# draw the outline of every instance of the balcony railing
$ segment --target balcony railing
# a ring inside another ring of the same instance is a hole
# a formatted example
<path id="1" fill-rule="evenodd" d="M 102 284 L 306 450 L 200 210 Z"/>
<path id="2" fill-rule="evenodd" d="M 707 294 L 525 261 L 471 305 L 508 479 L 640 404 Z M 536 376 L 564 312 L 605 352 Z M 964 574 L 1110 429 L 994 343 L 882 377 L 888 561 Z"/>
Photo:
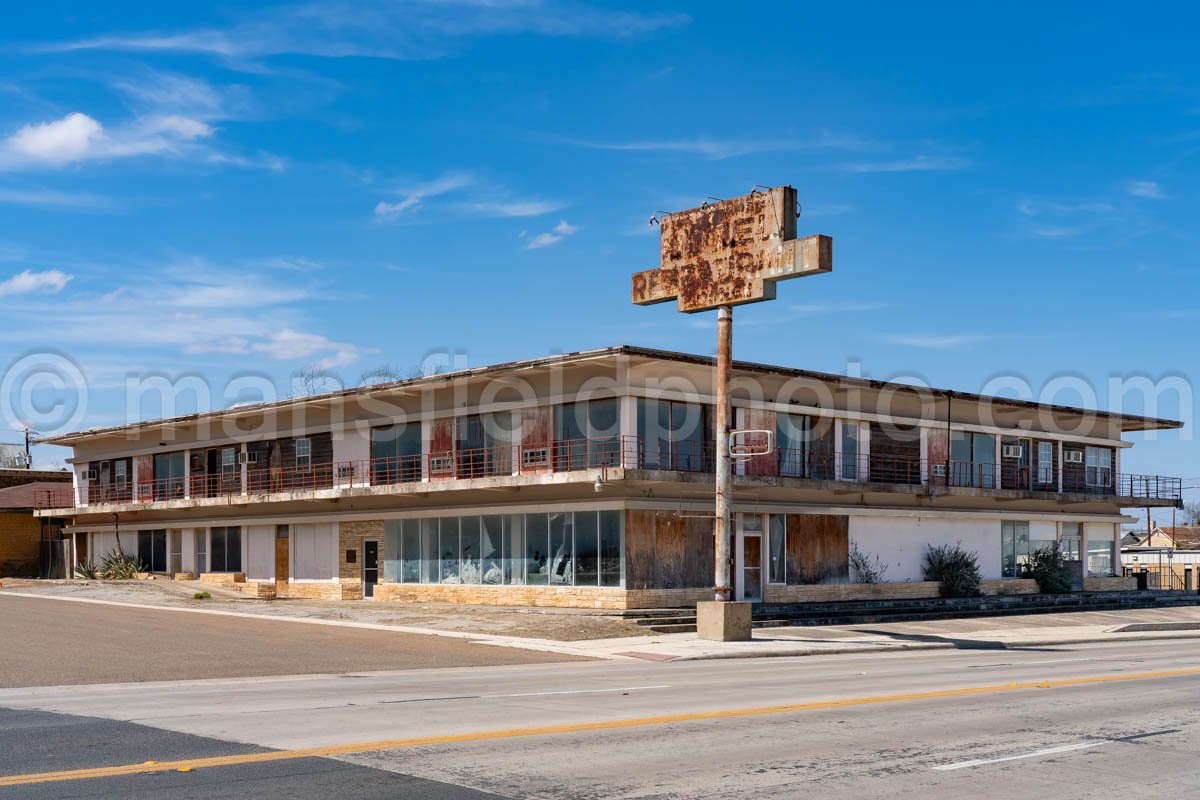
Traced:
<path id="1" fill-rule="evenodd" d="M 252 465 L 235 471 L 112 484 L 89 483 L 78 489 L 64 487 L 38 492 L 35 499 L 38 508 L 64 508 L 106 504 L 144 503 L 199 498 L 226 498 L 294 491 L 352 488 L 510 476 L 536 475 L 604 468 L 623 468 L 712 474 L 717 459 L 712 442 L 613 437 L 505 445 L 370 460 L 278 466 Z M 1172 501 L 1181 500 L 1182 479 L 1158 476 L 1123 474 L 1085 466 L 1059 465 L 1054 469 L 862 454 L 840 454 L 812 448 L 786 449 L 735 461 L 734 476 L 780 477 L 806 480 L 1055 492 Z"/>

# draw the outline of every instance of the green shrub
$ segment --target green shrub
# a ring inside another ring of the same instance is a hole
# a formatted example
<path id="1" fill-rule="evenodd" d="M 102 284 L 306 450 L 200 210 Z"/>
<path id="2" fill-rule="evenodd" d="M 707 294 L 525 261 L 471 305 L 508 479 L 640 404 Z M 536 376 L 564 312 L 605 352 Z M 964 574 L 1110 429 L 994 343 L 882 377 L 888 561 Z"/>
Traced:
<path id="1" fill-rule="evenodd" d="M 202 600 L 211 599 L 211 594 L 207 591 L 196 592 L 193 596 L 193 599 L 198 600 Z"/>
<path id="2" fill-rule="evenodd" d="M 849 548 L 848 557 L 849 568 L 854 579 L 863 584 L 879 584 L 887 572 L 888 564 L 883 562 L 877 554 L 868 556 L 859 549 L 856 543 L 852 541 Z"/>
<path id="3" fill-rule="evenodd" d="M 1059 546 L 1056 542 L 1052 548 L 1040 548 L 1029 555 L 1024 571 L 1026 577 L 1036 580 L 1041 593 L 1052 594 L 1069 593 L 1072 588 L 1072 575 Z"/>
<path id="4" fill-rule="evenodd" d="M 981 594 L 980 586 L 982 578 L 976 553 L 964 550 L 960 542 L 953 545 L 928 546 L 922 565 L 923 580 L 934 581 L 939 582 L 939 592 L 942 597 L 975 597 Z"/>
<path id="5" fill-rule="evenodd" d="M 130 557 L 121 553 L 110 552 L 103 560 L 98 572 L 99 577 L 109 580 L 135 580 L 138 574 L 147 571 L 145 565 L 135 557 Z"/>
<path id="6" fill-rule="evenodd" d="M 98 575 L 98 568 L 92 561 L 82 562 L 76 565 L 74 571 L 76 577 L 88 580 L 95 580 Z"/>

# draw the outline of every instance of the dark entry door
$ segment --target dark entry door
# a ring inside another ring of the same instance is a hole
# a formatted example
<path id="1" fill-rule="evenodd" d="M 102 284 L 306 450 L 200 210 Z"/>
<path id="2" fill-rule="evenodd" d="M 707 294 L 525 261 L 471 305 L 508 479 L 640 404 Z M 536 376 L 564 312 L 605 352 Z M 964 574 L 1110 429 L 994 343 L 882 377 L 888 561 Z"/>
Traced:
<path id="1" fill-rule="evenodd" d="M 374 588 L 378 580 L 378 542 L 373 540 L 364 541 L 363 576 L 363 597 L 373 597 Z"/>

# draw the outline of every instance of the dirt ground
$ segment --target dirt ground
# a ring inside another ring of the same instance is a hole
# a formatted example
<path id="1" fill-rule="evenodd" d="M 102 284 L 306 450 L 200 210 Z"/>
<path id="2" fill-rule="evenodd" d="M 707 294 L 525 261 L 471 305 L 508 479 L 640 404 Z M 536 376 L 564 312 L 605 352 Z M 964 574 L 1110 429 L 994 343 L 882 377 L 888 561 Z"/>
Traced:
<path id="1" fill-rule="evenodd" d="M 529 608 L 310 600 L 261 600 L 242 597 L 233 592 L 191 582 L 176 582 L 169 579 L 142 581 L 43 581 L 6 579 L 3 583 L 4 592 L 22 592 L 174 607 L 214 608 L 252 614 L 327 619 L 560 641 L 576 641 L 645 635 L 653 635 L 650 631 L 610 612 L 576 609 Z M 192 595 L 202 589 L 213 596 L 205 600 L 194 600 Z"/>

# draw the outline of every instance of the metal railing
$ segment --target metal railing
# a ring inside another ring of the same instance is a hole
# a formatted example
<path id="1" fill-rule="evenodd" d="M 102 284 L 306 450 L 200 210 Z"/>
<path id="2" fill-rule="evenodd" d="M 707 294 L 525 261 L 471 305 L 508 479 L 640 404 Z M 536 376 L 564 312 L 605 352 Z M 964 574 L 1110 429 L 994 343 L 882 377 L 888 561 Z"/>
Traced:
<path id="1" fill-rule="evenodd" d="M 252 465 L 232 471 L 113 484 L 88 483 L 78 488 L 64 487 L 38 492 L 34 500 L 39 509 L 272 494 L 279 492 L 386 486 L 399 484 L 544 474 L 605 468 L 622 468 L 695 473 L 714 473 L 716 458 L 714 443 L 694 440 L 649 439 L 633 436 L 608 437 L 501 445 L 364 460 L 276 466 Z M 987 463 L 921 459 L 872 454 L 837 453 L 819 448 L 781 449 L 774 453 L 737 460 L 734 475 L 917 486 L 1060 492 L 1126 498 L 1180 501 L 1182 494 L 1182 479 L 1159 476 L 1122 474 L 1065 465 L 1052 470 L 1003 466 Z"/>

